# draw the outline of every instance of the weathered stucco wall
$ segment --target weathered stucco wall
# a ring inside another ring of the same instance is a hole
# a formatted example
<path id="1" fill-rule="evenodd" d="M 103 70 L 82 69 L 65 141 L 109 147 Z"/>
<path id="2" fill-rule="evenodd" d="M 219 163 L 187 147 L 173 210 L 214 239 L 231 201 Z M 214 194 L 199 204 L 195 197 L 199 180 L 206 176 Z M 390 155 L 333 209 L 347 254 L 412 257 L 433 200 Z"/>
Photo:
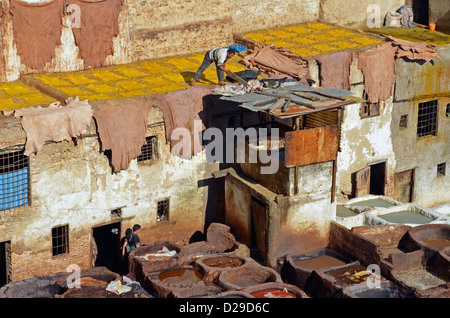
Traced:
<path id="1" fill-rule="evenodd" d="M 347 196 L 352 196 L 352 173 L 356 172 L 364 168 L 369 164 L 382 161 L 386 161 L 386 195 L 389 196 L 392 191 L 389 181 L 393 174 L 395 168 L 396 158 L 392 144 L 390 127 L 392 107 L 392 97 L 381 103 L 380 110 L 380 115 L 372 117 L 361 118 L 360 113 L 361 103 L 353 104 L 345 107 L 341 130 L 340 152 L 338 152 L 337 169 L 337 183 L 338 193 Z M 362 97 L 364 88 L 362 72 L 357 68 L 358 62 L 357 58 L 355 57 L 352 64 L 350 73 L 351 91 L 358 97 Z"/>
<path id="2" fill-rule="evenodd" d="M 397 77 L 394 87 L 394 95 L 381 105 L 380 115 L 366 118 L 360 118 L 360 104 L 349 105 L 345 109 L 341 133 L 341 150 L 338 155 L 337 183 L 339 194 L 344 195 L 344 199 L 352 194 L 352 184 L 351 175 L 370 164 L 385 161 L 386 165 L 386 172 L 385 195 L 394 198 L 396 193 L 395 184 L 395 174 L 414 168 L 414 182 L 413 202 L 428 207 L 446 203 L 450 200 L 448 189 L 450 185 L 448 176 L 438 176 L 436 172 L 437 163 L 449 162 L 449 120 L 445 113 L 449 98 L 450 76 L 448 71 L 450 58 L 448 47 L 443 46 L 437 49 L 444 60 L 435 59 L 431 62 L 407 61 L 402 59 L 397 61 L 396 71 Z M 439 99 L 438 132 L 436 136 L 417 137 L 418 103 L 435 99 Z M 352 92 L 361 98 L 363 87 L 363 80 L 361 72 L 356 67 L 357 60 L 354 60 L 351 73 Z M 408 115 L 408 125 L 406 129 L 400 129 L 399 124 L 401 115 Z"/>
<path id="3" fill-rule="evenodd" d="M 395 11 L 403 5 L 405 4 L 405 0 L 371 0 L 353 1 L 331 0 L 322 0 L 320 6 L 320 18 L 327 22 L 340 25 L 355 26 L 363 27 L 364 26 L 368 26 L 367 22 L 369 19 L 369 24 L 378 21 L 383 25 L 386 14 L 390 11 Z"/>
<path id="4" fill-rule="evenodd" d="M 446 163 L 448 169 L 450 162 L 450 118 L 446 114 L 446 109 L 450 101 L 450 46 L 438 48 L 439 53 L 445 60 L 435 59 L 431 62 L 423 63 L 412 62 L 404 60 L 397 60 L 397 78 L 394 95 L 395 101 L 392 114 L 392 123 L 391 128 L 393 139 L 393 149 L 396 154 L 397 163 L 395 168 L 396 172 L 414 169 L 414 189 L 413 198 L 414 202 L 427 207 L 435 206 L 450 202 L 450 178 L 447 172 L 445 176 L 437 174 L 437 164 Z M 417 136 L 418 114 L 419 103 L 438 99 L 438 105 L 439 109 L 437 127 L 437 134 L 420 137 Z M 408 115 L 407 127 L 402 129 L 398 128 L 401 115 Z"/>
<path id="5" fill-rule="evenodd" d="M 171 156 L 169 144 L 166 144 L 164 125 L 158 124 L 162 122 L 162 113 L 154 107 L 150 113 L 149 127 L 146 135 L 158 137 L 158 159 L 138 163 L 136 159 L 131 162 L 129 168 L 116 174 L 112 173 L 108 159 L 100 150 L 99 140 L 95 135 L 95 126 L 91 126 L 91 133 L 95 136 L 80 138 L 75 145 L 71 142 L 50 143 L 44 146 L 40 152 L 30 157 L 30 185 L 31 197 L 29 206 L 19 208 L 3 212 L 0 224 L 0 241 L 11 241 L 12 253 L 12 279 L 17 280 L 49 273 L 53 271 L 65 271 L 68 265 L 76 264 L 83 268 L 91 267 L 92 228 L 121 221 L 121 237 L 124 231 L 137 223 L 143 226 L 140 235 L 141 241 L 148 244 L 163 239 L 186 243 L 195 231 L 203 231 L 205 219 L 205 201 L 207 194 L 207 187 L 200 187 L 198 181 L 209 177 L 208 172 L 217 168 L 207 164 L 204 152 L 196 156 L 190 161 Z M 70 253 L 52 257 L 51 228 L 69 224 Z M 169 221 L 157 222 L 157 201 L 170 198 Z M 25 136 L 22 130 L 17 129 L 15 138 L 10 137 L 9 144 L 25 143 Z M 110 211 L 121 207 L 122 219 L 113 218 Z M 14 120 L 16 126 L 20 127 L 20 122 Z M 6 125 L 0 131 L 11 128 Z"/>

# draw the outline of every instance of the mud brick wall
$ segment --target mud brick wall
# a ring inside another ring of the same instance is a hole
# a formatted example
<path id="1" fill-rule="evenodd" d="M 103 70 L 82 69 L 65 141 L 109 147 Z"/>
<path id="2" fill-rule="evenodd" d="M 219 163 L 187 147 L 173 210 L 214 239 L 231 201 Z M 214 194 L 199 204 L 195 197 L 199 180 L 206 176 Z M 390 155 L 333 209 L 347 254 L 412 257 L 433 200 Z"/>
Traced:
<path id="1" fill-rule="evenodd" d="M 48 275 L 50 273 L 62 272 L 67 271 L 67 266 L 74 264 L 78 265 L 82 269 L 90 268 L 91 257 L 90 240 L 90 236 L 89 234 L 78 237 L 69 234 L 69 249 L 70 253 L 63 254 L 55 256 L 52 255 L 51 238 L 51 230 L 49 233 L 48 244 L 41 245 L 42 250 L 40 252 L 20 251 L 16 246 L 16 252 L 12 252 L 12 266 L 11 281 L 17 281 L 31 277 Z"/>

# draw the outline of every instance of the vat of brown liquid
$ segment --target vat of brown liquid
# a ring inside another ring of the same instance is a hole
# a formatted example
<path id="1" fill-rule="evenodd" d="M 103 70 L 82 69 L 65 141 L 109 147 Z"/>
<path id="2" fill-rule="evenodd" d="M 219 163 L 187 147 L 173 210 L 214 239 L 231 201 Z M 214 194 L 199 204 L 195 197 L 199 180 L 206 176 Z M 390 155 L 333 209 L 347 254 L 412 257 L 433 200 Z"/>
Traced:
<path id="1" fill-rule="evenodd" d="M 207 255 L 200 258 L 195 263 L 204 270 L 205 276 L 205 282 L 212 284 L 216 282 L 218 277 L 223 271 L 227 271 L 234 270 L 241 268 L 255 262 L 250 258 L 243 257 L 231 254 L 217 254 Z"/>
<path id="2" fill-rule="evenodd" d="M 352 261 L 330 249 L 326 249 L 307 255 L 293 256 L 287 255 L 281 271 L 282 278 L 289 283 L 303 289 L 305 285 L 314 270 L 315 271 L 324 268 L 332 268 L 344 266 Z"/>
<path id="3" fill-rule="evenodd" d="M 438 252 L 438 251 L 450 246 L 450 225 L 446 224 L 428 224 L 415 227 L 408 231 L 406 236 L 403 242 L 403 244 L 407 250 L 412 251 L 422 249 L 424 250 L 426 259 L 428 259 Z"/>
<path id="4" fill-rule="evenodd" d="M 270 283 L 265 283 L 246 288 L 241 291 L 249 294 L 255 298 L 308 298 L 307 294 L 302 290 L 296 286 L 284 283 L 274 282 L 268 282 Z"/>
<path id="5" fill-rule="evenodd" d="M 228 291 L 235 290 L 239 290 L 264 283 L 271 282 L 282 282 L 280 275 L 274 270 L 268 267 L 262 266 L 255 262 L 255 263 L 248 266 L 244 266 L 235 270 L 222 271 L 217 279 L 217 284 L 223 288 Z"/>
<path id="6" fill-rule="evenodd" d="M 149 273 L 154 272 L 181 265 L 178 255 L 180 248 L 177 244 L 169 241 L 161 241 L 154 244 L 137 248 L 130 253 L 128 258 L 129 264 L 129 276 L 133 278 L 142 285 L 144 284 L 145 276 Z M 171 257 L 166 255 L 168 254 L 164 250 L 174 251 L 176 255 Z"/>
<path id="7" fill-rule="evenodd" d="M 185 265 L 187 266 L 179 266 L 148 274 L 146 277 L 146 281 L 145 288 L 158 298 L 180 298 L 191 297 L 199 295 L 206 295 L 210 293 L 216 293 L 223 290 L 214 286 L 208 286 L 203 282 L 204 274 L 202 269 L 196 266 Z"/>

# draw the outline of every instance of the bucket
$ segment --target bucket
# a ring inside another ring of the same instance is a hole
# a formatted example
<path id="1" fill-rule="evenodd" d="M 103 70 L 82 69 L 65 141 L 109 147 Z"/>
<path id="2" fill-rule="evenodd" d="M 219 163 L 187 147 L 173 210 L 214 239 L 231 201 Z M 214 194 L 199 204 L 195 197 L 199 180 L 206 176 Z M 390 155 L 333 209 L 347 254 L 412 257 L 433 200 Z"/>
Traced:
<path id="1" fill-rule="evenodd" d="M 434 31 L 436 27 L 436 23 L 429 23 L 429 29 L 432 31 Z"/>

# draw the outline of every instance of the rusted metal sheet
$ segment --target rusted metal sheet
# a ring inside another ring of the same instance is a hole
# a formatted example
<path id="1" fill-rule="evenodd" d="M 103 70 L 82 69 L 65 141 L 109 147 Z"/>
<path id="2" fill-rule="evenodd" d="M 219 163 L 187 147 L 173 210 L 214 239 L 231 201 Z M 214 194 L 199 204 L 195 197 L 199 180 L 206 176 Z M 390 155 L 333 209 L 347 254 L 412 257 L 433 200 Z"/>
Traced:
<path id="1" fill-rule="evenodd" d="M 286 167 L 292 167 L 328 161 L 335 160 L 337 156 L 338 146 L 338 126 L 328 126 L 324 127 L 288 132 L 285 135 L 285 163 Z"/>

